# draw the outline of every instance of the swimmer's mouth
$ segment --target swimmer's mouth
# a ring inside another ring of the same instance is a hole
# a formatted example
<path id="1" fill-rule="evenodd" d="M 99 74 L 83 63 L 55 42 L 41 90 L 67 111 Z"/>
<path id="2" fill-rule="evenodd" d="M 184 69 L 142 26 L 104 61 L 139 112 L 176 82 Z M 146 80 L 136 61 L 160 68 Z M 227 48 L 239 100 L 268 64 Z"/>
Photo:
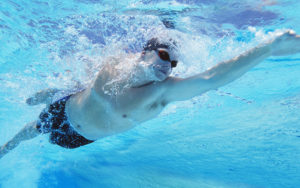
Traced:
<path id="1" fill-rule="evenodd" d="M 163 70 L 158 70 L 165 75 L 167 74 L 167 72 Z"/>

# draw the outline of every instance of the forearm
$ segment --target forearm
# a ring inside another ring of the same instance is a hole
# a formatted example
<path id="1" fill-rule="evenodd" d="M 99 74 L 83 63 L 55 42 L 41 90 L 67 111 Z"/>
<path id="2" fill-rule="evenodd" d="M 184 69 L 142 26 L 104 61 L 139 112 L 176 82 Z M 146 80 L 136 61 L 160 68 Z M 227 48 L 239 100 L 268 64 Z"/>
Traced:
<path id="1" fill-rule="evenodd" d="M 206 79 L 210 82 L 212 88 L 210 89 L 215 89 L 231 82 L 240 77 L 253 67 L 255 66 L 270 56 L 271 56 L 271 43 L 262 46 L 256 47 L 249 51 L 231 60 L 224 62 L 221 63 L 201 74 L 201 78 L 202 77 Z"/>

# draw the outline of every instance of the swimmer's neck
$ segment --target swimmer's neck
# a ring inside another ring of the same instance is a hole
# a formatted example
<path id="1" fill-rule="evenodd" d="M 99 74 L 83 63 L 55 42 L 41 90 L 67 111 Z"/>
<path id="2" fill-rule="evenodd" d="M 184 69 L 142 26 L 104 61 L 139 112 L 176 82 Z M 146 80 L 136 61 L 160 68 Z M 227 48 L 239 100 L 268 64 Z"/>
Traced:
<path id="1" fill-rule="evenodd" d="M 140 88 L 148 86 L 155 83 L 155 81 L 149 81 L 148 83 L 140 84 L 134 85 L 130 87 L 132 88 Z"/>

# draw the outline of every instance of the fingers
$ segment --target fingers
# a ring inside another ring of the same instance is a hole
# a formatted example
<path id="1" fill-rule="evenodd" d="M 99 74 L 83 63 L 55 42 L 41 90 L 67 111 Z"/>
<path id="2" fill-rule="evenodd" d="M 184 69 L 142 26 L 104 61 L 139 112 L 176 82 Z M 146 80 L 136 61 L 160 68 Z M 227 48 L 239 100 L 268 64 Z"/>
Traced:
<path id="1" fill-rule="evenodd" d="M 285 32 L 282 36 L 284 36 L 284 35 L 288 37 L 300 38 L 300 35 L 297 35 L 295 31 L 293 30 L 289 30 Z"/>
<path id="2" fill-rule="evenodd" d="M 287 33 L 291 35 L 296 35 L 296 32 L 295 31 L 291 29 L 292 30 L 288 30 Z"/>
<path id="3" fill-rule="evenodd" d="M 290 30 L 286 33 L 290 34 L 288 35 L 296 38 L 299 39 L 300 37 L 300 35 L 297 35 L 295 31 L 294 30 Z"/>

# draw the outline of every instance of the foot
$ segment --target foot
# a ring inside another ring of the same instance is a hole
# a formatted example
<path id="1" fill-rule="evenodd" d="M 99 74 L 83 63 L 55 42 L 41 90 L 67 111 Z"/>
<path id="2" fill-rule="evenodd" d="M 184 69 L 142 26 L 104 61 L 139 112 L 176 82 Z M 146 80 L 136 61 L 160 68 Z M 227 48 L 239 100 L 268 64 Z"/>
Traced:
<path id="1" fill-rule="evenodd" d="M 26 102 L 27 104 L 33 106 L 31 105 L 46 104 L 50 104 L 52 101 L 53 96 L 60 90 L 56 89 L 47 89 L 45 90 L 44 90 L 37 92 L 34 96 L 27 99 Z"/>

